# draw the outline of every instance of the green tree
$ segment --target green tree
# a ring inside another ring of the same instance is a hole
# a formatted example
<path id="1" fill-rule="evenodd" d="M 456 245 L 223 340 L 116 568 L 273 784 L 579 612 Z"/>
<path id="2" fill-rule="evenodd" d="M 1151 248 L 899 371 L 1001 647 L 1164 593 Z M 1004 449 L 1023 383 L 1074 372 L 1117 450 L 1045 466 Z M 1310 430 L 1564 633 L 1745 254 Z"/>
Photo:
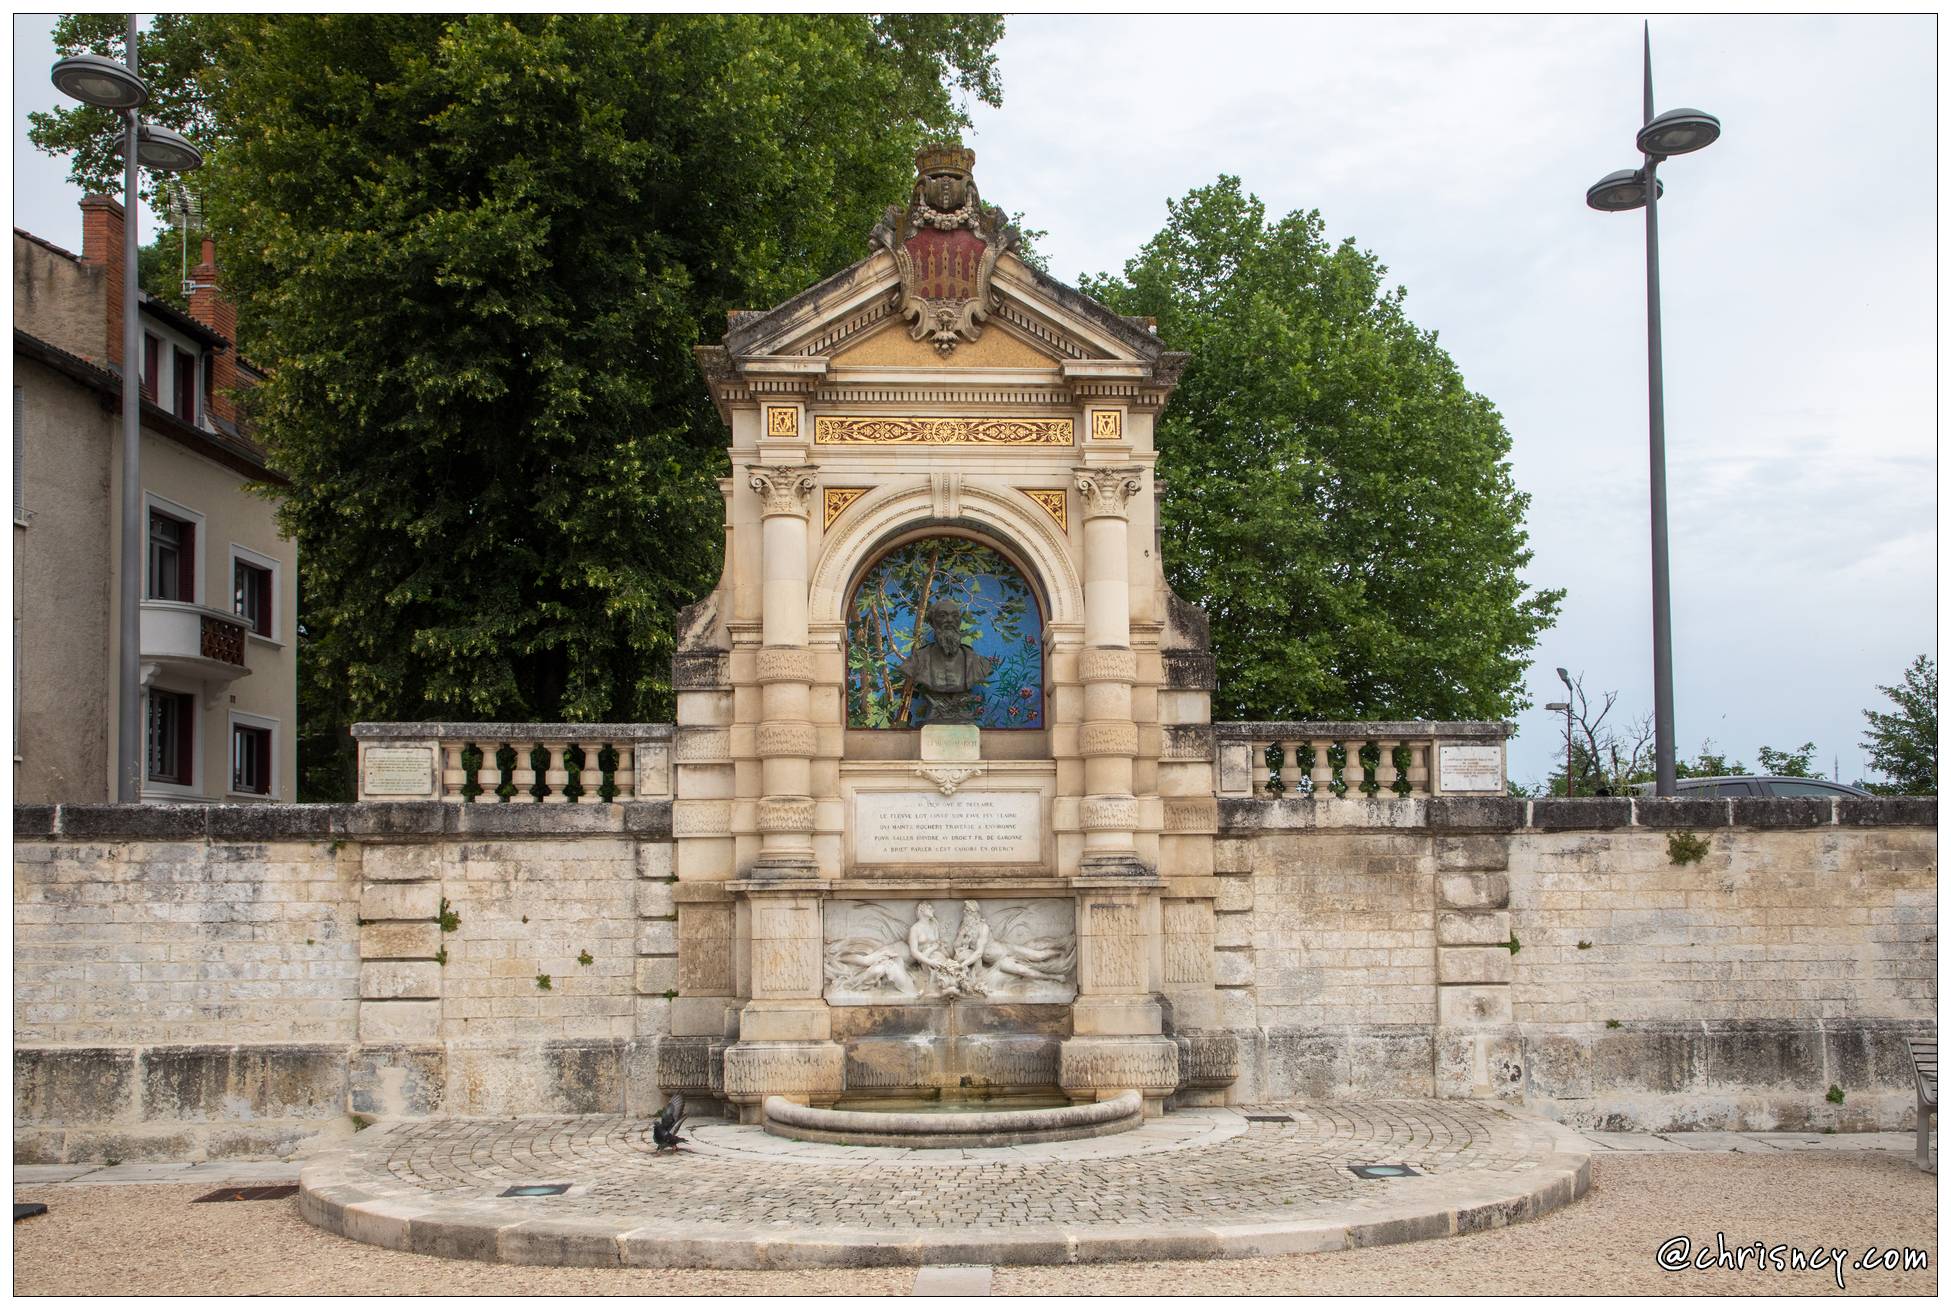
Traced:
<path id="1" fill-rule="evenodd" d="M 1262 204 L 1231 176 L 1169 204 L 1169 222 L 1118 275 L 1085 279 L 1084 289 L 1125 314 L 1156 316 L 1160 337 L 1193 357 L 1158 433 L 1165 566 L 1176 590 L 1208 610 L 1219 666 L 1216 718 L 1498 718 L 1528 704 L 1521 685 L 1529 651 L 1557 613 L 1562 591 L 1528 589 L 1518 573 L 1531 558 L 1522 521 L 1528 498 L 1510 480 L 1508 437 L 1495 407 L 1470 390 L 1436 339 L 1406 318 L 1403 290 L 1385 287 L 1386 268 L 1351 241 L 1330 245 L 1318 212 L 1297 212 L 1269 224 Z"/>
<path id="2" fill-rule="evenodd" d="M 640 720 L 669 716 L 674 612 L 709 589 L 719 569 L 725 434 L 693 365 L 692 348 L 723 333 L 730 309 L 773 304 L 859 258 L 879 210 L 907 192 L 915 147 L 964 123 L 955 94 L 1000 103 L 992 53 L 1002 19 L 945 15 L 349 15 L 216 15 L 187 21 L 201 55 L 157 68 L 193 67 L 193 132 L 209 149 L 200 183 L 227 290 L 238 300 L 243 352 L 271 373 L 248 399 L 255 434 L 293 484 L 280 523 L 300 544 L 306 711 L 338 715 L 332 734 L 308 724 L 310 797 L 325 798 L 344 785 L 342 724 L 356 718 Z M 80 121 L 68 119 L 36 140 L 75 151 L 77 173 L 96 167 Z"/>
<path id="3" fill-rule="evenodd" d="M 1758 765 L 1762 774 L 1767 775 L 1806 778 L 1820 776 L 1812 771 L 1817 746 L 1811 740 L 1790 751 L 1778 750 L 1764 744 L 1757 748 Z"/>
<path id="4" fill-rule="evenodd" d="M 1864 783 L 1869 789 L 1885 795 L 1937 795 L 1937 675 L 1935 661 L 1927 655 L 1919 655 L 1904 671 L 1900 685 L 1876 688 L 1893 702 L 1895 713 L 1864 710 L 1870 728 L 1859 746 L 1869 754 L 1871 766 L 1886 777 L 1887 781 Z"/>

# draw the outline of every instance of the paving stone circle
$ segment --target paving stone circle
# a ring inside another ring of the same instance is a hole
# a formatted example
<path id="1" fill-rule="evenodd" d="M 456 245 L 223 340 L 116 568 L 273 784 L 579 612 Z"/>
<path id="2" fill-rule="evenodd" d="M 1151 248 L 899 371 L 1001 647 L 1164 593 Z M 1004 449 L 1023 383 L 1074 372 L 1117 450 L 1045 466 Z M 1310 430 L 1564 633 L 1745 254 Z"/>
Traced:
<path id="1" fill-rule="evenodd" d="M 1589 1179 L 1588 1146 L 1573 1131 L 1487 1101 L 1390 1100 L 1182 1110 L 1113 1137 L 1019 1147 L 937 1150 L 820 1145 L 771 1137 L 755 1127 L 694 1123 L 685 1151 L 656 1154 L 645 1119 L 610 1117 L 422 1120 L 380 1125 L 303 1168 L 300 1211 L 313 1222 L 355 1240 L 432 1254 L 533 1263 L 759 1268 L 884 1264 L 1021 1263 L 1238 1256 L 1365 1245 L 1466 1232 L 1534 1217 L 1582 1195 Z M 1408 1164 L 1420 1176 L 1362 1181 L 1348 1170 L 1354 1164 Z M 503 1198 L 509 1187 L 564 1183 L 560 1196 Z"/>

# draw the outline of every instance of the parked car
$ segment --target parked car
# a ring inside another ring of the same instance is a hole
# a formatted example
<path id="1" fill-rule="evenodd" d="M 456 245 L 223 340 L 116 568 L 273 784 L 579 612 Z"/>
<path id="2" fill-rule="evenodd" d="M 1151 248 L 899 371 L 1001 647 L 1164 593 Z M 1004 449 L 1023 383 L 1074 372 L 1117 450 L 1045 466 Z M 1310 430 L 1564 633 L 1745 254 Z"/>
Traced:
<path id="1" fill-rule="evenodd" d="M 1756 797 L 1805 797 L 1837 798 L 1846 797 L 1872 798 L 1874 794 L 1855 786 L 1822 779 L 1771 775 L 1742 775 L 1677 779 L 1675 796 L 1698 798 Z M 1648 782 L 1636 785 L 1635 794 L 1648 798 L 1655 794 L 1655 783 Z"/>

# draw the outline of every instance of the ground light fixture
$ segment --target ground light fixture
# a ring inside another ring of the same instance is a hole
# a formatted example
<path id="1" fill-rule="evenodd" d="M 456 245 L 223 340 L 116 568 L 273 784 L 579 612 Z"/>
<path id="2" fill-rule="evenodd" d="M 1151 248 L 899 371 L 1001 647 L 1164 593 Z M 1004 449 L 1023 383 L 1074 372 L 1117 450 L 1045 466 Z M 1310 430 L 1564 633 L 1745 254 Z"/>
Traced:
<path id="1" fill-rule="evenodd" d="M 1644 30 L 1642 126 L 1636 135 L 1636 144 L 1644 156 L 1642 168 L 1611 172 L 1588 189 L 1585 198 L 1589 207 L 1605 212 L 1624 212 L 1643 207 L 1646 211 L 1646 265 L 1648 341 L 1649 447 L 1654 676 L 1655 795 L 1669 797 L 1676 793 L 1670 587 L 1657 215 L 1662 188 L 1656 168 L 1667 157 L 1694 152 L 1716 141 L 1722 130 L 1717 117 L 1691 107 L 1654 115 L 1649 23 Z"/>

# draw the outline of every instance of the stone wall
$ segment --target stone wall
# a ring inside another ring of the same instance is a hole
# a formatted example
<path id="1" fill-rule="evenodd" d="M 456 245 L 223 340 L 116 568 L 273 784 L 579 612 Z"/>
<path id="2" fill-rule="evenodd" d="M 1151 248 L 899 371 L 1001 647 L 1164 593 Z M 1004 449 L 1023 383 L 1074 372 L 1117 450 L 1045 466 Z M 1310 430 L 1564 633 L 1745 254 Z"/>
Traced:
<path id="1" fill-rule="evenodd" d="M 1217 943 L 1234 956 L 1227 1023 L 1247 1037 L 1237 1097 L 1420 1095 L 1507 1096 L 1577 1125 L 1643 1129 L 1906 1127 L 1914 1105 L 1905 1035 L 1934 1028 L 1936 959 L 1935 802 L 1524 800 L 1315 801 L 1311 799 L 1224 801 L 1217 863 L 1236 889 L 1221 899 Z M 1684 835 L 1706 844 L 1698 861 L 1678 862 L 1669 839 Z"/>
<path id="2" fill-rule="evenodd" d="M 1223 801 L 1210 938 L 1217 1027 L 1234 1033 L 1242 1058 L 1229 1098 L 1500 1096 L 1582 1125 L 1649 1128 L 1906 1126 L 1913 1102 L 1903 1037 L 1935 1024 L 1935 802 L 1321 801 L 1300 799 Z M 407 804 L 332 806 L 16 806 L 15 1113 L 18 1160 L 182 1158 L 278 1154 L 353 1128 L 353 1116 L 648 1112 L 660 1104 L 658 1050 L 681 986 L 668 802 L 586 806 Z M 1707 844 L 1697 863 L 1675 863 L 1668 838 L 1685 831 Z"/>
<path id="3" fill-rule="evenodd" d="M 16 806 L 15 1100 L 16 1158 L 25 1161 L 285 1155 L 311 1139 L 352 1132 L 355 1116 L 620 1112 L 655 1109 L 655 1039 L 666 1031 L 676 964 L 667 803 L 553 808 L 427 804 L 337 806 Z"/>

